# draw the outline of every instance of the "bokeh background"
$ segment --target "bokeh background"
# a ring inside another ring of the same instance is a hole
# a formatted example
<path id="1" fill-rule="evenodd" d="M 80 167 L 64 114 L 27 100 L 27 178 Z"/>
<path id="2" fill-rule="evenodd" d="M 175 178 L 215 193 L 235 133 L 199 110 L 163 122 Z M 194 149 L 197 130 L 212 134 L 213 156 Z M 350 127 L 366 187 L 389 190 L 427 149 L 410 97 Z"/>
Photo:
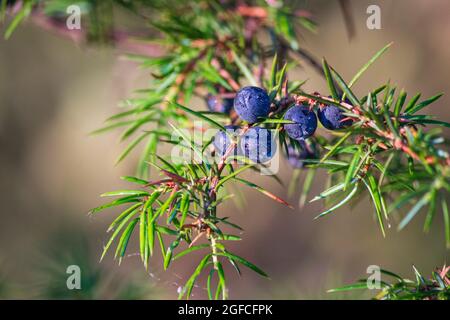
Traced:
<path id="1" fill-rule="evenodd" d="M 178 287 L 184 283 L 198 262 L 200 255 L 178 260 L 164 273 L 160 259 L 153 260 L 147 273 L 141 264 L 134 241 L 129 250 L 130 255 L 118 266 L 109 254 L 102 264 L 98 262 L 102 248 L 107 240 L 106 227 L 114 215 L 113 210 L 91 218 L 86 213 L 101 202 L 98 194 L 126 186 L 118 177 L 134 173 L 135 158 L 131 158 L 116 167 L 113 163 L 125 145 L 119 143 L 119 132 L 91 137 L 88 133 L 100 127 L 106 118 L 116 112 L 118 103 L 133 94 L 133 90 L 145 87 L 150 79 L 149 70 L 143 70 L 112 48 L 78 45 L 67 39 L 43 30 L 32 23 L 24 23 L 9 41 L 0 40 L 0 297 L 9 299 L 22 298 L 124 298 L 149 299 L 176 298 Z M 232 251 L 249 259 L 270 274 L 271 280 L 261 279 L 246 269 L 241 279 L 231 271 L 228 276 L 231 297 L 235 299 L 310 299 L 367 298 L 364 294 L 327 294 L 326 290 L 364 277 L 368 265 L 377 265 L 412 278 L 412 264 L 425 273 L 430 273 L 435 267 L 449 262 L 449 251 L 445 249 L 442 218 L 438 216 L 429 235 L 422 234 L 423 215 L 419 215 L 401 234 L 392 227 L 384 240 L 374 219 L 372 207 L 366 198 L 353 207 L 347 206 L 326 218 L 313 222 L 313 217 L 322 209 L 320 202 L 292 211 L 244 187 L 241 191 L 246 199 L 246 206 L 243 210 L 230 203 L 220 209 L 245 228 L 244 241 L 230 244 Z M 344 20 L 337 1 L 305 1 L 305 8 L 313 13 L 319 25 L 319 33 L 302 32 L 301 44 L 319 58 L 323 56 L 348 80 L 378 50 L 392 40 L 395 44 L 376 65 L 369 70 L 356 87 L 357 93 L 364 94 L 389 79 L 412 94 L 420 91 L 427 97 L 443 91 L 448 94 L 430 109 L 443 120 L 450 121 L 450 2 L 446 0 L 351 1 L 351 10 L 355 20 L 356 36 L 351 40 L 347 37 Z M 327 92 L 324 80 L 307 64 L 290 75 L 297 80 L 309 79 L 306 88 L 312 91 Z M 82 291 L 69 291 L 66 287 L 66 267 L 72 264 L 80 265 L 82 272 Z M 382 30 L 368 30 L 366 26 L 366 9 L 371 3 L 381 6 Z M 287 190 L 270 180 L 255 176 L 253 180 L 269 188 L 282 197 L 287 198 Z M 279 175 L 287 184 L 293 172 L 285 162 Z M 194 290 L 194 298 L 206 298 L 202 280 Z M 315 180 L 313 194 L 321 191 L 324 180 L 320 174 Z M 289 201 L 297 203 L 298 193 Z M 203 107 L 200 101 L 195 107 Z"/>

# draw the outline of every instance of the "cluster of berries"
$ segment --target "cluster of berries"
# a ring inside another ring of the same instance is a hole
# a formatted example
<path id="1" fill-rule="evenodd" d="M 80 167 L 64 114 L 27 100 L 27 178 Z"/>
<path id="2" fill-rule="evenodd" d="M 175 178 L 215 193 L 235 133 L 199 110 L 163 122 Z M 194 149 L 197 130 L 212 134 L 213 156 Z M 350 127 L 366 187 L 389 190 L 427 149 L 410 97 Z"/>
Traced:
<path id="1" fill-rule="evenodd" d="M 317 118 L 325 128 L 332 130 L 341 129 L 350 125 L 352 120 L 346 119 L 341 108 L 331 105 L 320 106 L 316 114 L 310 107 L 302 105 L 295 105 L 289 108 L 284 115 L 284 119 L 293 122 L 284 125 L 284 129 L 289 137 L 300 142 L 298 147 L 289 146 L 287 152 L 288 159 L 292 166 L 298 168 L 304 166 L 301 160 L 316 158 L 316 152 L 307 146 L 305 140 L 313 135 L 317 128 L 318 123 Z M 207 107 L 212 111 L 230 113 L 233 107 L 239 118 L 251 124 L 256 122 L 262 118 L 268 117 L 270 110 L 270 98 L 265 90 L 255 86 L 247 86 L 238 91 L 234 99 L 230 98 L 220 99 L 213 96 L 207 96 Z M 243 155 L 256 163 L 263 163 L 269 161 L 275 153 L 276 147 L 271 131 L 261 127 L 253 126 L 244 134 L 239 145 L 232 151 L 232 155 Z M 239 136 L 241 128 L 237 126 L 226 126 L 227 132 L 220 131 L 215 135 L 214 145 L 217 153 L 221 155 L 225 154 L 232 142 L 233 138 Z"/>
<path id="2" fill-rule="evenodd" d="M 225 126 L 226 132 L 220 131 L 215 135 L 214 144 L 217 153 L 222 156 L 227 152 L 234 140 L 240 140 L 229 154 L 236 156 L 242 155 L 254 162 L 259 163 L 264 163 L 272 159 L 276 152 L 276 144 L 272 132 L 262 127 L 255 126 L 251 127 L 243 133 L 240 139 L 242 129 L 238 126 L 231 125 Z M 211 96 L 207 96 L 207 105 L 211 111 L 230 113 L 233 106 L 237 114 L 241 119 L 250 123 L 255 123 L 259 118 L 268 116 L 270 108 L 270 100 L 266 91 L 257 87 L 245 87 L 236 93 L 235 99 L 218 99 Z"/>
<path id="3" fill-rule="evenodd" d="M 217 153 L 222 156 L 228 152 L 233 156 L 244 156 L 254 162 L 259 163 L 265 163 L 272 159 L 276 152 L 276 144 L 274 140 L 275 137 L 270 130 L 260 127 L 251 127 L 244 133 L 240 139 L 242 127 L 231 125 L 229 126 L 225 126 L 226 131 L 220 131 L 215 135 L 214 142 L 214 146 Z M 234 141 L 238 141 L 231 152 L 228 150 Z"/>
<path id="4" fill-rule="evenodd" d="M 283 119 L 295 122 L 291 124 L 285 124 L 284 128 L 290 137 L 296 140 L 304 140 L 309 137 L 312 136 L 317 128 L 317 121 L 316 114 L 309 107 L 301 105 L 293 105 L 285 114 Z M 342 129 L 351 125 L 352 121 L 351 119 L 346 119 L 344 113 L 339 107 L 329 104 L 331 105 L 320 106 L 317 111 L 317 116 L 322 125 L 327 129 L 334 130 Z"/>

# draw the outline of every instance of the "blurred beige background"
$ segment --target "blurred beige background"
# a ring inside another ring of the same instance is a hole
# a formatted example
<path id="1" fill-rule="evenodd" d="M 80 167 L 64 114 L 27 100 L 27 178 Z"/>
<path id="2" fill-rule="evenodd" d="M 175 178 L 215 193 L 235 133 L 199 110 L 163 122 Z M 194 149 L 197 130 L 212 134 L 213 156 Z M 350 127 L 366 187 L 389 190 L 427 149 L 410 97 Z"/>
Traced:
<path id="1" fill-rule="evenodd" d="M 131 283 L 148 288 L 144 298 L 176 298 L 176 291 L 197 264 L 199 256 L 177 260 L 166 273 L 157 258 L 152 262 L 150 274 L 146 273 L 137 255 L 130 255 L 119 268 L 109 255 L 101 265 L 97 263 L 103 246 L 107 240 L 106 227 L 115 212 L 109 211 L 92 218 L 87 217 L 88 210 L 102 202 L 98 194 L 126 186 L 118 179 L 122 175 L 133 175 L 135 163 L 133 157 L 115 167 L 113 163 L 125 145 L 118 142 L 119 132 L 92 137 L 87 133 L 101 126 L 104 119 L 116 112 L 119 101 L 131 96 L 133 90 L 146 86 L 150 76 L 148 70 L 140 70 L 135 63 L 122 59 L 113 49 L 79 46 L 27 23 L 20 27 L 9 41 L 0 41 L 0 298 L 42 297 L 39 287 L 51 281 L 52 273 L 39 271 L 53 259 L 61 275 L 53 286 L 65 286 L 63 263 L 79 264 L 70 252 L 77 251 L 91 268 L 101 268 L 107 289 L 96 291 L 94 298 L 116 298 L 118 287 Z M 400 234 L 392 227 L 384 240 L 372 214 L 373 210 L 366 198 L 354 208 L 345 207 L 326 218 L 316 221 L 312 220 L 322 207 L 320 203 L 308 205 L 302 210 L 291 211 L 244 187 L 248 208 L 242 212 L 231 203 L 220 209 L 245 228 L 244 241 L 230 244 L 231 250 L 253 262 L 270 274 L 271 280 L 262 279 L 246 270 L 240 280 L 231 268 L 228 274 L 231 297 L 235 299 L 266 298 L 287 299 L 347 297 L 325 293 L 327 289 L 365 277 L 365 269 L 372 263 L 412 278 L 412 264 L 428 275 L 435 267 L 449 262 L 449 254 L 444 245 L 442 218 L 438 215 L 430 235 L 422 234 L 423 213 Z M 352 12 L 355 19 L 356 37 L 350 41 L 346 35 L 344 22 L 337 1 L 306 1 L 306 9 L 312 11 L 319 26 L 319 34 L 303 32 L 302 45 L 319 58 L 323 56 L 348 80 L 373 54 L 387 43 L 394 40 L 394 45 L 376 65 L 367 72 L 355 88 L 362 95 L 389 79 L 412 95 L 420 91 L 427 97 L 443 91 L 447 94 L 430 110 L 444 120 L 450 121 L 450 1 L 443 0 L 352 1 Z M 291 77 L 301 80 L 308 78 L 307 89 L 327 93 L 324 81 L 308 65 Z M 382 9 L 382 29 L 371 31 L 366 28 L 366 7 L 377 3 Z M 288 193 L 282 187 L 260 177 L 254 179 L 286 199 Z M 280 175 L 287 184 L 291 175 L 291 169 L 285 164 Z M 202 281 L 194 291 L 194 298 L 205 298 Z M 318 176 L 313 193 L 321 192 L 323 179 Z M 69 255 L 68 260 L 60 260 L 59 255 Z M 129 253 L 137 252 L 134 242 Z M 298 194 L 289 201 L 297 203 Z"/>

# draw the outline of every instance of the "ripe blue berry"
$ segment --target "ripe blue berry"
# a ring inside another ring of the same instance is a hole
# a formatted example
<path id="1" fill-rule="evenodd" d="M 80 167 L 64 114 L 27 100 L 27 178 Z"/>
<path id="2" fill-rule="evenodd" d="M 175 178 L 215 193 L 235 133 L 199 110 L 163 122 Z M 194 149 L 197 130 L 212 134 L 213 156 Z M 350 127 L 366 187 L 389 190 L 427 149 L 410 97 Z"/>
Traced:
<path id="1" fill-rule="evenodd" d="M 295 122 L 291 124 L 285 124 L 284 128 L 289 136 L 294 139 L 299 140 L 303 140 L 313 135 L 317 127 L 317 119 L 315 113 L 305 106 L 295 105 L 286 112 L 284 118 L 285 120 L 289 120 Z"/>
<path id="2" fill-rule="evenodd" d="M 340 108 L 334 105 L 327 105 L 329 106 L 320 107 L 317 112 L 319 120 L 324 127 L 330 130 L 342 129 L 343 128 L 351 125 L 352 121 L 349 119 L 343 121 L 345 118 L 344 111 Z"/>
<path id="3" fill-rule="evenodd" d="M 259 163 L 264 163 L 270 160 L 275 155 L 276 151 L 276 144 L 274 140 L 274 136 L 271 131 L 264 128 L 258 127 L 251 127 L 242 138 L 241 143 L 241 149 L 244 155 L 248 158 L 254 162 Z"/>
<path id="4" fill-rule="evenodd" d="M 231 125 L 227 125 L 229 126 L 225 126 L 225 128 L 227 132 L 223 131 L 218 131 L 215 136 L 214 139 L 213 144 L 215 148 L 216 152 L 219 156 L 223 156 L 225 154 L 229 147 L 232 142 L 229 136 L 236 137 L 239 135 L 240 127 Z M 231 153 L 230 152 L 230 156 L 234 156 L 238 155 L 238 148 L 235 147 Z"/>
<path id="5" fill-rule="evenodd" d="M 217 112 L 229 114 L 232 108 L 233 108 L 234 100 L 233 98 L 220 98 L 219 96 L 211 95 L 213 94 L 208 94 L 206 98 L 206 103 L 209 110 L 213 112 Z"/>
<path id="6" fill-rule="evenodd" d="M 287 150 L 287 156 L 289 164 L 294 168 L 299 169 L 303 168 L 307 166 L 308 166 L 308 162 L 304 162 L 303 160 L 312 159 L 317 159 L 317 153 L 314 147 L 313 146 L 309 146 L 305 145 L 296 147 L 292 145 L 288 145 Z"/>
<path id="7" fill-rule="evenodd" d="M 238 91 L 236 95 L 234 103 L 234 107 L 237 113 L 241 119 L 251 123 L 257 122 L 259 117 L 267 117 L 269 113 L 270 105 L 270 101 L 269 97 L 267 93 L 264 89 L 257 87 L 251 86 L 247 86 Z"/>

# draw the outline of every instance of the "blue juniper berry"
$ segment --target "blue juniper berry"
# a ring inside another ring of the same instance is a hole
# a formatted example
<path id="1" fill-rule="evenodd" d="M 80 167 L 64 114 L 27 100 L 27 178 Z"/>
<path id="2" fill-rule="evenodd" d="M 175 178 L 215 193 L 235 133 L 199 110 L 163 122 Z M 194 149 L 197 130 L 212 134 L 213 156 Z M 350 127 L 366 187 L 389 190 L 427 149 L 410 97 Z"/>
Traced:
<path id="1" fill-rule="evenodd" d="M 285 124 L 284 128 L 290 137 L 296 140 L 303 140 L 313 135 L 317 127 L 317 119 L 315 114 L 309 107 L 300 105 L 295 105 L 288 110 L 285 114 L 284 119 L 296 122 L 291 124 Z"/>
<path id="2" fill-rule="evenodd" d="M 351 119 L 346 119 L 346 115 L 345 117 L 344 112 L 341 108 L 331 104 L 330 105 L 320 106 L 317 112 L 318 117 L 320 122 L 326 129 L 333 130 L 341 129 L 349 126 L 353 123 Z"/>
<path id="3" fill-rule="evenodd" d="M 218 131 L 215 136 L 214 139 L 213 144 L 218 155 L 221 156 L 225 155 L 225 154 L 229 147 L 232 142 L 232 141 L 229 136 L 233 137 L 237 137 L 238 136 L 240 131 L 240 127 L 239 126 L 231 125 L 227 125 L 226 127 L 225 125 L 226 132 L 224 131 Z M 230 156 L 234 156 L 238 155 L 239 151 L 239 150 L 236 146 L 230 154 Z"/>
<path id="4" fill-rule="evenodd" d="M 258 118 L 263 117 L 267 117 L 269 113 L 270 105 L 270 99 L 267 93 L 264 89 L 257 87 L 251 86 L 247 86 L 238 91 L 235 98 L 234 105 L 235 110 L 238 115 L 241 119 L 250 123 L 254 123 L 258 121 Z"/>
<path id="5" fill-rule="evenodd" d="M 302 160 L 317 159 L 318 155 L 315 146 L 312 144 L 301 143 L 301 144 L 297 146 L 291 145 L 293 144 L 288 145 L 287 150 L 287 156 L 289 164 L 295 169 L 299 169 L 307 167 L 309 163 Z"/>
<path id="6" fill-rule="evenodd" d="M 241 143 L 241 149 L 244 155 L 249 159 L 254 162 L 259 163 L 263 163 L 267 162 L 272 159 L 276 152 L 276 145 L 275 141 L 274 136 L 271 131 L 264 128 L 258 127 L 251 127 L 245 134 L 242 138 Z"/>
<path id="7" fill-rule="evenodd" d="M 213 112 L 218 112 L 222 113 L 229 114 L 233 108 L 234 100 L 233 98 L 223 98 L 217 95 L 208 94 L 206 98 L 206 103 L 209 110 Z"/>

